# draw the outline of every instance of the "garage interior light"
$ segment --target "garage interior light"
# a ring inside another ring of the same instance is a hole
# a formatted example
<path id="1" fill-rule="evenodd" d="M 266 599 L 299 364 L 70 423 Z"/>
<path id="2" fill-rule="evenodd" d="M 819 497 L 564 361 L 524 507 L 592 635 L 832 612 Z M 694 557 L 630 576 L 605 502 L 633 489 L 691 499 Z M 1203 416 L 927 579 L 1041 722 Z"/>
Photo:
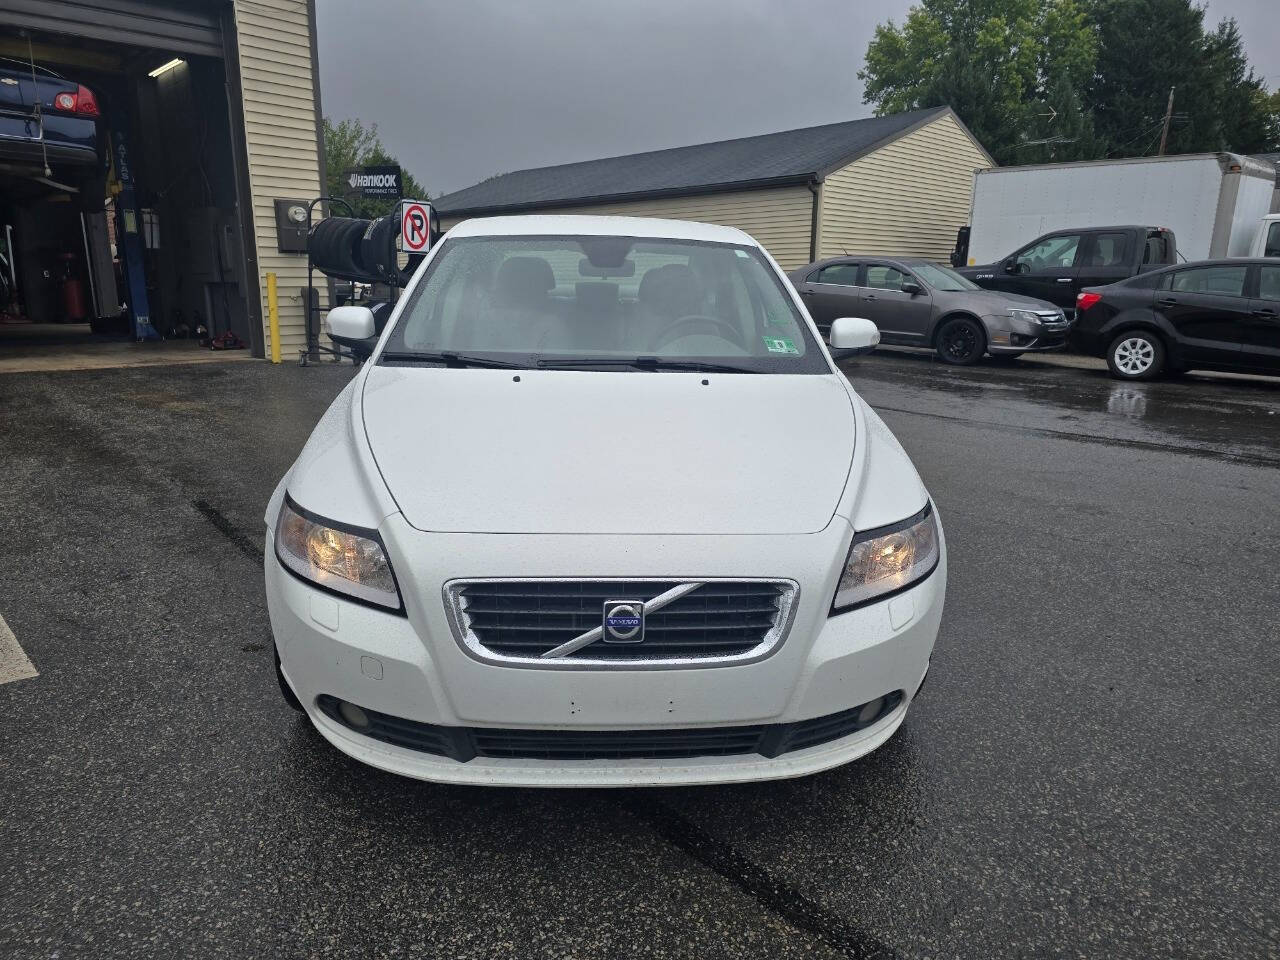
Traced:
<path id="1" fill-rule="evenodd" d="M 186 61 L 180 58 L 175 58 L 149 72 L 148 77 L 156 78 L 180 65 L 184 64 Z"/>

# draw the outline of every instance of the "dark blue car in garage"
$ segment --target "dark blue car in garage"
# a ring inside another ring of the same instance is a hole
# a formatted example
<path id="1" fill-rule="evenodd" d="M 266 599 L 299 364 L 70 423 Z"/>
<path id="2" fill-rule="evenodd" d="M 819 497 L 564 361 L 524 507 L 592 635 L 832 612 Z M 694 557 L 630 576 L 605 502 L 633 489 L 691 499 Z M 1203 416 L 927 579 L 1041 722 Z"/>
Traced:
<path id="1" fill-rule="evenodd" d="M 88 87 L 40 66 L 9 58 L 0 58 L 0 164 L 7 168 L 15 166 L 35 166 L 38 172 L 66 165 L 77 167 L 96 167 L 100 160 L 98 119 L 99 108 L 96 96 Z"/>

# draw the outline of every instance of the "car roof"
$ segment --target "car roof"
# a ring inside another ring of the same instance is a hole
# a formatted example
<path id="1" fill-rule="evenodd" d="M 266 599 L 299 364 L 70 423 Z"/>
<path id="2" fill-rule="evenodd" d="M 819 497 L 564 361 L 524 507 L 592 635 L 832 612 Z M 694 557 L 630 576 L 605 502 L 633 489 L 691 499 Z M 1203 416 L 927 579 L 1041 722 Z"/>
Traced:
<path id="1" fill-rule="evenodd" d="M 525 215 L 478 218 L 462 221 L 447 232 L 451 237 L 543 235 L 594 235 L 673 239 L 729 243 L 759 247 L 759 243 L 738 228 L 688 221 L 636 217 L 573 215 Z"/>
<path id="2" fill-rule="evenodd" d="M 1273 257 L 1225 257 L 1182 262 L 1177 264 L 1165 265 L 1158 269 L 1162 271 L 1219 265 L 1240 265 L 1244 266 L 1256 264 L 1261 265 L 1280 265 L 1280 259 Z M 1155 269 L 1147 272 L 1157 272 Z"/>
<path id="3" fill-rule="evenodd" d="M 1055 228 L 1047 231 L 1039 236 L 1046 236 L 1054 234 L 1073 232 L 1099 232 L 1133 230 L 1143 230 L 1171 232 L 1171 228 L 1165 226 L 1137 224 L 1107 224 L 1105 225 L 1073 226 Z"/>
<path id="4" fill-rule="evenodd" d="M 1273 257 L 1227 257 L 1183 262 L 1158 266 L 1117 282 L 1113 285 L 1125 285 L 1133 283 L 1147 277 L 1194 268 L 1210 267 L 1218 265 L 1237 265 L 1241 266 L 1258 265 L 1269 265 L 1280 266 L 1280 259 Z"/>
<path id="5" fill-rule="evenodd" d="M 800 272 L 827 265 L 851 260 L 856 261 L 872 260 L 905 265 L 925 265 L 946 266 L 942 261 L 923 257 L 908 257 L 880 254 L 867 254 L 855 252 L 828 258 L 804 265 L 791 272 Z"/>

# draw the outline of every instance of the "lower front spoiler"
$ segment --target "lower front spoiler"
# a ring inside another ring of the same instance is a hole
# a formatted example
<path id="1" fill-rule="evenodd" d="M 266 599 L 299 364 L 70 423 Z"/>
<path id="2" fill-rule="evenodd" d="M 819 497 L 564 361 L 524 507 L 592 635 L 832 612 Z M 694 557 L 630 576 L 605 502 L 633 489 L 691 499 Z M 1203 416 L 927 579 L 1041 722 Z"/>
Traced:
<path id="1" fill-rule="evenodd" d="M 987 349 L 992 355 L 1009 354 L 1018 354 L 1028 352 L 1042 352 L 1062 350 L 1067 346 L 1068 340 L 1066 332 L 1038 336 L 1012 335 L 1008 343 L 989 342 Z"/>
<path id="2" fill-rule="evenodd" d="M 837 767 L 869 754 L 890 739 L 904 721 L 910 700 L 902 699 L 894 709 L 868 727 L 836 740 L 769 759 L 757 753 L 672 759 L 607 759 L 569 760 L 478 757 L 462 762 L 375 740 L 355 733 L 311 703 L 306 711 L 313 725 L 329 743 L 355 760 L 392 773 L 432 782 L 465 785 L 559 788 L 580 787 L 584 788 L 701 785 L 753 782 L 800 777 Z"/>

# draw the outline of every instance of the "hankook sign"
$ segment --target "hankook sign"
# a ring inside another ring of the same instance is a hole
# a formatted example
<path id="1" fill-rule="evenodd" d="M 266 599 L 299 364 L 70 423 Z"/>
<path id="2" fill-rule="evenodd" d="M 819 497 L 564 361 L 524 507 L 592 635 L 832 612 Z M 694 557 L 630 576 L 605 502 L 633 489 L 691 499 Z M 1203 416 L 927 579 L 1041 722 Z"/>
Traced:
<path id="1" fill-rule="evenodd" d="M 346 181 L 351 191 L 367 198 L 388 198 L 399 199 L 402 195 L 403 185 L 401 167 L 394 165 L 368 166 L 349 171 L 346 177 Z"/>

